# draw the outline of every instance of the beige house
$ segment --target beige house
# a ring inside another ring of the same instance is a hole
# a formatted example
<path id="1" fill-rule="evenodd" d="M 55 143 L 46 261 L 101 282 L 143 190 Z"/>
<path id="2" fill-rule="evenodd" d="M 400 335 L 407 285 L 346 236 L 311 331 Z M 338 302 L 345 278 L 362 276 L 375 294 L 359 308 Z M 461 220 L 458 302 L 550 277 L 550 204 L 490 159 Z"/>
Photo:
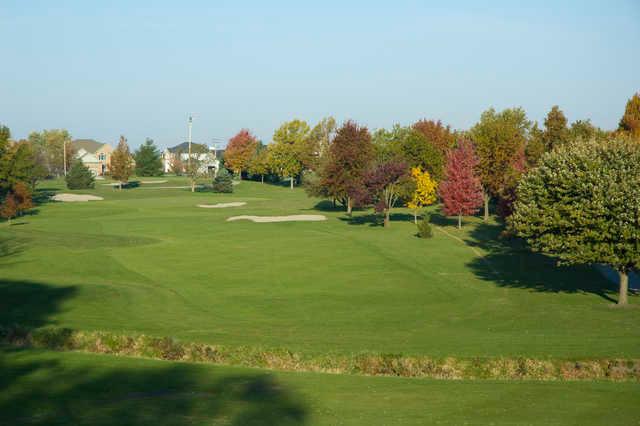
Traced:
<path id="1" fill-rule="evenodd" d="M 80 159 L 84 165 L 88 168 L 97 176 L 102 176 L 109 171 L 110 166 L 111 154 L 113 150 L 109 144 L 104 144 L 91 139 L 78 139 L 71 142 L 76 152 L 76 158 Z"/>

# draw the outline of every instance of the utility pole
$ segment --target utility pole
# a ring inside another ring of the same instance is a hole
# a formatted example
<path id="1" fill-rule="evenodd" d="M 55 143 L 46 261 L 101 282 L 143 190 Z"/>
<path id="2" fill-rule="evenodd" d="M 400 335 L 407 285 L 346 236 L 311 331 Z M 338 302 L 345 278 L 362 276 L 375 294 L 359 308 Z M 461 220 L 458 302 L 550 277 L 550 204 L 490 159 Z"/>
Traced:
<path id="1" fill-rule="evenodd" d="M 64 175 L 66 178 L 67 174 L 67 170 L 66 151 L 66 139 L 63 139 L 63 165 Z"/>
<path id="2" fill-rule="evenodd" d="M 192 117 L 193 116 L 189 115 L 188 124 L 188 167 L 189 171 L 191 171 L 191 167 L 192 141 Z"/>

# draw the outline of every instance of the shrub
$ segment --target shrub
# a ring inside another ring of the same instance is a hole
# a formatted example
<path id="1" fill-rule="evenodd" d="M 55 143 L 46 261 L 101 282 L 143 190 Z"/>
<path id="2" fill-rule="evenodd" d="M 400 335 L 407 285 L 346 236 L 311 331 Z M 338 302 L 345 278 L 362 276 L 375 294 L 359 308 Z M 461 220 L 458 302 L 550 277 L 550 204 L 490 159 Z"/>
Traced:
<path id="1" fill-rule="evenodd" d="M 220 193 L 233 193 L 232 177 L 230 173 L 228 172 L 226 168 L 220 168 L 216 176 L 213 181 L 213 191 Z"/>
<path id="2" fill-rule="evenodd" d="M 93 188 L 95 184 L 95 179 L 92 172 L 86 167 L 85 167 L 81 161 L 76 161 L 72 166 L 69 172 L 65 178 L 68 189 L 82 189 Z"/>
<path id="3" fill-rule="evenodd" d="M 421 238 L 431 238 L 433 235 L 433 231 L 432 226 L 430 223 L 430 217 L 429 215 L 425 215 L 421 221 L 419 221 L 417 226 L 418 228 L 418 236 Z"/>

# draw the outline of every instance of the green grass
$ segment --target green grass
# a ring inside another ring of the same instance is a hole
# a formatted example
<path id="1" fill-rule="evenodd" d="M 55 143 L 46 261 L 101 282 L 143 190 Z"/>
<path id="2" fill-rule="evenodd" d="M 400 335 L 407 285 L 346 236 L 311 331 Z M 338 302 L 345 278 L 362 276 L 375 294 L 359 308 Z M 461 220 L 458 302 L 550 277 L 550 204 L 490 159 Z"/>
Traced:
<path id="1" fill-rule="evenodd" d="M 591 267 L 556 268 L 550 259 L 521 250 L 509 250 L 496 239 L 500 226 L 470 220 L 463 231 L 457 231 L 451 222 L 436 215 L 436 220 L 450 233 L 466 241 L 466 245 L 437 230 L 431 240 L 418 239 L 408 211 L 398 209 L 389 230 L 372 224 L 369 211 L 356 212 L 353 220 L 319 200 L 307 198 L 302 190 L 243 181 L 232 194 L 192 193 L 182 189 L 158 189 L 154 187 L 187 185 L 186 178 L 169 178 L 169 183 L 118 191 L 97 182 L 96 190 L 74 192 L 102 195 L 105 201 L 85 203 L 46 203 L 11 227 L 0 223 L 2 250 L 0 261 L 0 323 L 33 326 L 53 325 L 85 330 L 106 330 L 125 334 L 138 333 L 219 344 L 282 347 L 306 353 L 349 353 L 365 351 L 454 357 L 511 356 L 575 358 L 604 357 L 640 358 L 640 309 L 613 309 L 616 288 Z M 250 222 L 224 222 L 228 216 L 245 214 L 270 215 L 327 214 L 327 222 L 257 224 Z M 246 200 L 247 206 L 227 209 L 200 209 L 195 204 Z M 62 182 L 44 182 L 40 189 L 62 190 Z M 631 295 L 631 304 L 637 308 L 640 297 Z"/>
<path id="2" fill-rule="evenodd" d="M 306 373 L 278 373 L 261 370 L 112 357 L 86 354 L 0 348 L 0 424 L 15 425 L 29 424 L 124 425 L 396 425 L 450 424 L 533 425 L 573 424 L 578 425 L 638 425 L 640 396 L 640 384 L 603 382 L 451 381 L 416 380 L 391 377 L 367 377 Z"/>

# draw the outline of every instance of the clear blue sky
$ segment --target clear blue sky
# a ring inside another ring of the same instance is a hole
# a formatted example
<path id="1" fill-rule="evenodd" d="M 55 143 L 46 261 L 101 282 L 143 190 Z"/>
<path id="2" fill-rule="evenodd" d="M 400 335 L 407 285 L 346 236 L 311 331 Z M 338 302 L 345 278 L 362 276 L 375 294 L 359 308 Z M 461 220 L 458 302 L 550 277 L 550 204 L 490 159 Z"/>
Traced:
<path id="1" fill-rule="evenodd" d="M 268 142 L 279 123 L 296 117 L 312 122 L 331 114 L 339 120 L 354 119 L 373 128 L 388 127 L 394 123 L 409 124 L 420 118 L 441 119 L 457 128 L 469 128 L 487 107 L 523 106 L 531 119 L 540 120 L 553 104 L 559 104 L 570 120 L 588 118 L 604 128 L 615 128 L 628 98 L 640 88 L 640 1 L 528 1 L 525 6 L 509 1 L 329 1 L 316 2 L 202 1 L 169 2 L 0 0 L 0 121 L 11 128 L 15 138 L 26 137 L 31 130 L 66 127 L 76 138 L 93 138 L 114 144 L 121 133 L 136 147 L 148 136 L 164 147 L 185 140 L 187 113 L 194 113 L 194 141 L 209 143 L 213 137 L 227 138 L 245 126 Z"/>

